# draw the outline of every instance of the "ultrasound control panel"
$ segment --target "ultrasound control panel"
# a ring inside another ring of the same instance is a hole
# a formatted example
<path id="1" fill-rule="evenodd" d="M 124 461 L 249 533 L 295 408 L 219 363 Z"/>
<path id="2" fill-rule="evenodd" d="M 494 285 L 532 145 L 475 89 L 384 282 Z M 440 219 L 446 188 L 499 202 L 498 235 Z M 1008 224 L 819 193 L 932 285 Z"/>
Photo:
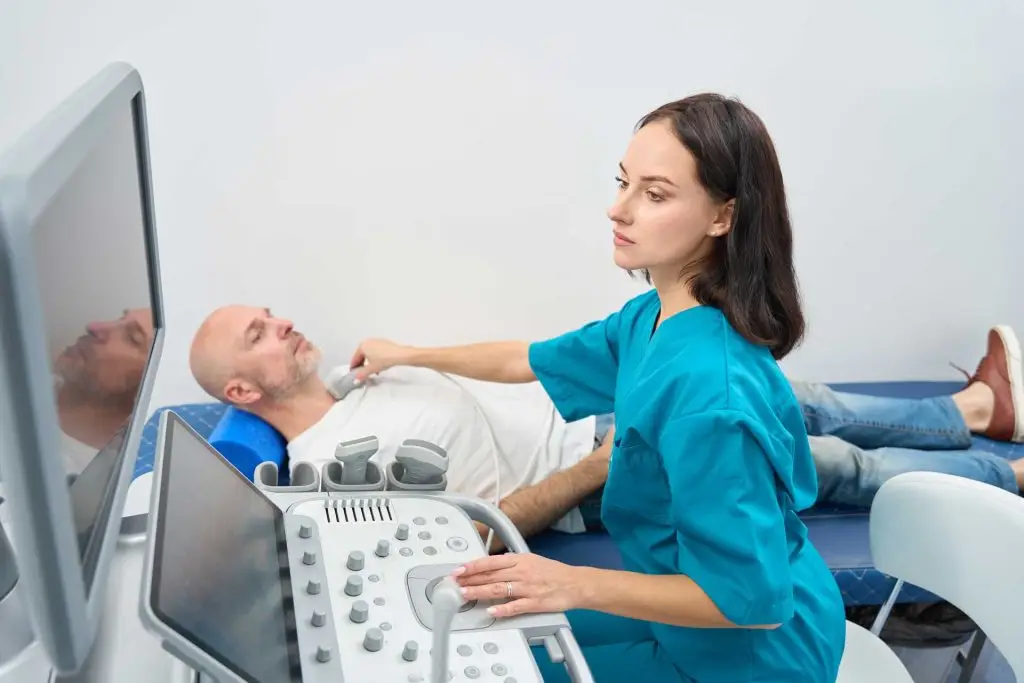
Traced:
<path id="1" fill-rule="evenodd" d="M 541 677 L 529 645 L 544 642 L 551 657 L 564 662 L 573 682 L 589 683 L 592 679 L 563 614 L 536 614 L 497 619 L 486 612 L 492 601 L 463 603 L 446 630 L 435 633 L 434 589 L 458 566 L 486 554 L 474 518 L 492 527 L 510 548 L 526 551 L 525 543 L 502 513 L 485 502 L 437 492 L 391 491 L 351 492 L 323 491 L 300 481 L 295 487 L 257 485 L 246 478 L 170 410 L 161 419 L 142 606 L 143 623 L 175 657 L 221 683 L 244 681 L 251 683 L 433 683 L 432 674 L 448 680 L 496 683 L 541 683 Z M 447 633 L 447 652 L 434 653 L 435 635 Z M 446 657 L 446 668 L 434 667 L 435 657 Z"/>

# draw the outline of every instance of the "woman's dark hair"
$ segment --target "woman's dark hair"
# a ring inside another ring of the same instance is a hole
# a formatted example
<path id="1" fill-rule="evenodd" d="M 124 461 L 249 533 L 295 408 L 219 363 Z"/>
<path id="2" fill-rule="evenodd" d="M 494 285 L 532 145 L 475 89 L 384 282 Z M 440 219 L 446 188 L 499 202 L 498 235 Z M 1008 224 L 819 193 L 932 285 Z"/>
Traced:
<path id="1" fill-rule="evenodd" d="M 660 120 L 670 120 L 675 135 L 695 159 L 699 181 L 712 197 L 720 201 L 735 199 L 731 228 L 725 236 L 715 238 L 707 258 L 683 271 L 699 304 L 719 307 L 736 330 L 750 342 L 769 347 L 776 360 L 785 357 L 802 339 L 805 328 L 793 258 L 792 233 L 783 180 L 774 145 L 761 119 L 741 102 L 715 94 L 699 94 L 661 106 L 641 119 L 636 129 Z"/>

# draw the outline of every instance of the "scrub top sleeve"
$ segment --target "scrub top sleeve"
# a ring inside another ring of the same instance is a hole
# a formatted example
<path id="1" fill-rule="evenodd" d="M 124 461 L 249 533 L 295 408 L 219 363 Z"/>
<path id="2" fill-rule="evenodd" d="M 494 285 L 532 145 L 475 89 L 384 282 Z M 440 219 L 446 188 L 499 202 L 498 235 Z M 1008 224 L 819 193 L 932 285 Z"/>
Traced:
<path id="1" fill-rule="evenodd" d="M 529 348 L 529 360 L 531 368 L 563 418 L 569 422 L 595 415 L 613 413 L 619 357 L 619 326 L 620 314 L 617 312 L 603 320 L 590 323 L 580 328 L 549 340 L 532 343 Z"/>
<path id="2" fill-rule="evenodd" d="M 677 532 L 679 572 L 693 579 L 731 622 L 742 626 L 782 624 L 795 612 L 784 513 L 780 507 L 774 473 L 764 447 L 777 447 L 752 418 L 733 411 L 711 411 L 672 420 L 661 430 L 658 442 L 671 493 L 671 516 Z"/>

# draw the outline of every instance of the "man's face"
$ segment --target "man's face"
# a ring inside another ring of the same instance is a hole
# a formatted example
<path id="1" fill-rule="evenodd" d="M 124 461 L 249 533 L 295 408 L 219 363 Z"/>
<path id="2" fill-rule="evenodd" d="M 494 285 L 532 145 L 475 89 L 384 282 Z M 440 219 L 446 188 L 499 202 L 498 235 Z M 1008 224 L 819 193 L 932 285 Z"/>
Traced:
<path id="1" fill-rule="evenodd" d="M 134 400 L 144 372 L 154 337 L 151 309 L 131 309 L 115 320 L 91 322 L 87 325 L 84 334 L 60 353 L 55 361 L 55 372 L 62 380 L 64 389 L 86 397 L 108 400 Z"/>
<path id="2" fill-rule="evenodd" d="M 273 315 L 269 309 L 245 307 L 234 307 L 224 313 L 229 317 L 222 329 L 233 351 L 235 377 L 228 382 L 224 392 L 226 398 L 233 403 L 247 404 L 262 399 L 278 400 L 286 397 L 297 387 L 316 373 L 321 356 L 320 351 L 295 329 L 292 321 Z"/>

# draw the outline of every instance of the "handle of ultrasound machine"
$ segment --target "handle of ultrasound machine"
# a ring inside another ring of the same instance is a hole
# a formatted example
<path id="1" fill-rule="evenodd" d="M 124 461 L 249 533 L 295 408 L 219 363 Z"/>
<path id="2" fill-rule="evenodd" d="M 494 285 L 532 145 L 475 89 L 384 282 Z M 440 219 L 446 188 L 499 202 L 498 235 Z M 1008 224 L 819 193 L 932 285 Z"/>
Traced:
<path id="1" fill-rule="evenodd" d="M 526 553 L 530 552 L 525 540 L 519 531 L 504 513 L 493 504 L 479 499 L 446 492 L 443 497 L 461 508 L 474 521 L 478 521 L 492 528 L 507 548 L 516 553 Z M 569 627 L 560 627 L 554 634 L 557 643 L 563 654 L 570 678 L 575 683 L 595 683 L 581 649 Z"/>

